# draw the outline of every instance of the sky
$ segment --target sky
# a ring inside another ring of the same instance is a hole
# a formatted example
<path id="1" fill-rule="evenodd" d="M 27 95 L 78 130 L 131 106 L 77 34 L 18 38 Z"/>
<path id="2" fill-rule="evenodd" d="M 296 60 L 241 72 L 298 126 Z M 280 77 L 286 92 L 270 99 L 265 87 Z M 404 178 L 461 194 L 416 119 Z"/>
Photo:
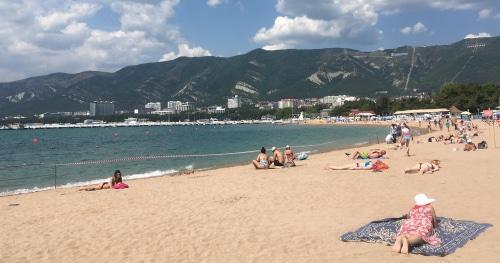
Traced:
<path id="1" fill-rule="evenodd" d="M 213 56 L 228 57 L 246 53 L 258 47 L 268 50 L 291 49 L 306 49 L 339 47 L 368 51 L 393 48 L 405 45 L 419 46 L 454 43 L 466 38 L 500 36 L 500 1 L 496 0 L 178 0 L 120 0 L 0 0 L 0 83 L 58 72 L 75 73 L 88 70 L 113 72 L 125 66 L 151 62 L 169 61 L 180 56 Z"/>

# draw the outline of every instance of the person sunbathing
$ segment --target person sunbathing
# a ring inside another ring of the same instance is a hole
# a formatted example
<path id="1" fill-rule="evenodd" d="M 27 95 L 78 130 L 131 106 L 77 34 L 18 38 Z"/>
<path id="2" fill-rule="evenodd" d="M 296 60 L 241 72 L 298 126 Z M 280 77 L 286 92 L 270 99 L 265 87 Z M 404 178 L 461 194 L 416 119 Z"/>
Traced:
<path id="1" fill-rule="evenodd" d="M 277 148 L 273 146 L 271 149 L 273 156 L 269 158 L 270 163 L 274 164 L 275 167 L 279 167 L 284 166 L 285 161 L 282 152 Z"/>
<path id="2" fill-rule="evenodd" d="M 269 167 L 269 161 L 268 157 L 266 153 L 266 149 L 263 147 L 262 147 L 259 154 L 257 155 L 256 159 L 252 161 L 253 164 L 256 169 L 268 169 Z"/>
<path id="3" fill-rule="evenodd" d="M 386 153 L 386 151 L 385 150 L 373 149 L 369 152 L 357 151 L 352 154 L 348 153 L 345 153 L 346 156 L 351 159 L 375 159 L 383 157 Z"/>
<path id="4" fill-rule="evenodd" d="M 114 174 L 113 175 L 109 180 L 108 182 L 104 182 L 96 186 L 89 186 L 80 188 L 79 191 L 91 191 L 107 189 L 111 189 L 111 188 L 115 189 L 119 189 L 128 188 L 127 184 L 123 183 L 121 174 L 120 170 L 115 170 Z"/>
<path id="5" fill-rule="evenodd" d="M 293 151 L 289 145 L 286 145 L 284 153 L 285 159 L 285 167 L 291 167 L 296 166 L 295 161 L 294 163 L 295 157 L 295 155 Z"/>
<path id="6" fill-rule="evenodd" d="M 395 242 L 392 248 L 395 253 L 409 254 L 409 247 L 426 243 L 432 245 L 439 245 L 442 241 L 436 234 L 434 230 L 438 225 L 435 211 L 431 203 L 436 200 L 429 198 L 424 194 L 417 194 L 414 198 L 415 204 L 408 214 L 406 215 L 406 219 L 402 222 L 401 227 L 396 236 Z"/>
<path id="7" fill-rule="evenodd" d="M 413 173 L 421 173 L 419 174 L 432 173 L 438 171 L 440 168 L 440 161 L 438 160 L 433 160 L 430 162 L 421 162 L 410 168 L 404 170 L 404 174 Z"/>
<path id="8" fill-rule="evenodd" d="M 357 162 L 352 164 L 345 165 L 339 166 L 332 165 L 328 165 L 325 169 L 334 170 L 372 170 L 379 171 L 383 169 L 388 169 L 388 165 L 383 162 L 379 160 L 374 160 L 376 161 L 369 161 L 362 163 Z"/>
<path id="9" fill-rule="evenodd" d="M 477 146 L 473 143 L 471 139 L 468 139 L 466 144 L 464 146 L 464 151 L 475 151 L 477 150 Z"/>

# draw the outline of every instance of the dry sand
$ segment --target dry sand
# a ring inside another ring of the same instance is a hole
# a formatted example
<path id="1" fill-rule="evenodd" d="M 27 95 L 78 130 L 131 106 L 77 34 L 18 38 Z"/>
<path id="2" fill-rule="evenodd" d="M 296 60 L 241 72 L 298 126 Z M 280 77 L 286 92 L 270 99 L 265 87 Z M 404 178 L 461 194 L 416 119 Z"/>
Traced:
<path id="1" fill-rule="evenodd" d="M 199 172 L 190 175 L 129 181 L 130 188 L 125 190 L 106 190 L 91 192 L 80 192 L 73 188 L 13 196 L 0 197 L 0 262 L 340 262 L 497 262 L 500 249 L 500 210 L 497 205 L 500 200 L 498 158 L 499 149 L 494 149 L 491 134 L 483 125 L 480 136 L 488 140 L 491 148 L 474 152 L 461 152 L 463 145 L 444 145 L 440 143 L 412 143 L 412 157 L 404 157 L 404 151 L 389 150 L 389 170 L 381 173 L 366 171 L 328 171 L 323 169 L 326 163 L 349 164 L 341 150 L 311 156 L 310 160 L 299 162 L 297 168 L 257 171 L 250 165 Z M 407 212 L 413 204 L 413 196 L 422 191 L 437 200 L 434 205 L 438 215 L 493 224 L 494 226 L 452 254 L 443 258 L 414 255 L 405 256 L 390 252 L 390 247 L 379 244 L 347 243 L 338 240 L 342 233 L 353 230 L 373 220 L 400 215 Z M 401 169 L 435 158 L 442 159 L 443 169 L 435 174 L 419 175 L 401 175 Z M 453 147 L 460 147 L 460 151 L 453 151 Z M 500 131 L 496 137 L 500 142 Z"/>

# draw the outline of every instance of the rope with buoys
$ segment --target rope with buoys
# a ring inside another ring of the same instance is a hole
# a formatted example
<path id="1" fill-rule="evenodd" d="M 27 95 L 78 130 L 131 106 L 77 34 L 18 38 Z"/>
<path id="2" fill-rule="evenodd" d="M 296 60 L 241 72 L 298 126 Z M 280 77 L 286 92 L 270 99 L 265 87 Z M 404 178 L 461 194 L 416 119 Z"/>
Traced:
<path id="1" fill-rule="evenodd" d="M 113 163 L 129 161 L 139 161 L 150 160 L 163 159 L 186 158 L 211 157 L 224 156 L 239 155 L 253 153 L 260 151 L 258 150 L 249 150 L 245 151 L 224 153 L 218 153 L 196 154 L 169 155 L 160 155 L 144 156 L 128 157 L 112 159 L 102 160 L 93 160 L 77 162 L 56 164 L 58 166 L 72 166 L 79 165 L 102 164 Z M 305 145 L 292 146 L 290 147 L 299 148 L 312 147 L 324 145 L 333 143 L 336 141 L 329 141 L 324 143 Z"/>

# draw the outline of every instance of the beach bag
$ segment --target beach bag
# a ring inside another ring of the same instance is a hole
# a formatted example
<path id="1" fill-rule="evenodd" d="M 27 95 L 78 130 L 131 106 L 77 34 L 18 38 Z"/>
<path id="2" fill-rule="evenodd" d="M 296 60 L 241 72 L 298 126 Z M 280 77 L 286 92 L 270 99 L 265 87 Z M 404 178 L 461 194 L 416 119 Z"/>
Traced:
<path id="1" fill-rule="evenodd" d="M 301 152 L 297 154 L 296 159 L 301 160 L 306 160 L 308 158 L 308 154 L 305 152 Z"/>
<path id="2" fill-rule="evenodd" d="M 371 169 L 374 171 L 380 171 L 386 169 L 390 168 L 389 167 L 387 164 L 379 160 L 378 160 L 374 162 Z"/>
<path id="3" fill-rule="evenodd" d="M 476 148 L 481 149 L 487 149 L 488 147 L 487 143 L 485 142 L 487 141 L 483 141 L 479 143 L 478 142 L 478 147 Z"/>

